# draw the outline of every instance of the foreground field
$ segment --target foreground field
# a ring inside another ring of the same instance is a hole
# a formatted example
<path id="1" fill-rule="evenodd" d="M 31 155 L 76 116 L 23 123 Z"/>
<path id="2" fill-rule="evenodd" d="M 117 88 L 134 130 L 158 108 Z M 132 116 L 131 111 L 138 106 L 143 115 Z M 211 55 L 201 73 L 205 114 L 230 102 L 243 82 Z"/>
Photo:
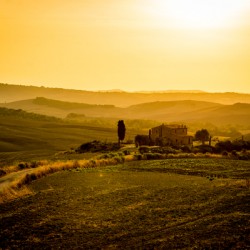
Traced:
<path id="1" fill-rule="evenodd" d="M 0 209 L 1 230 L 0 235 L 0 248 L 28 248 L 101 249 L 132 249 L 150 249 L 154 248 L 173 249 L 189 248 L 194 249 L 246 249 L 250 246 L 249 237 L 250 226 L 249 221 L 250 217 L 249 213 L 250 209 L 249 188 L 245 178 L 249 177 L 249 162 L 242 161 L 206 159 L 171 159 L 167 160 L 132 162 L 117 166 L 93 169 L 80 169 L 60 172 L 34 182 L 29 186 L 34 194 L 2 205 Z"/>

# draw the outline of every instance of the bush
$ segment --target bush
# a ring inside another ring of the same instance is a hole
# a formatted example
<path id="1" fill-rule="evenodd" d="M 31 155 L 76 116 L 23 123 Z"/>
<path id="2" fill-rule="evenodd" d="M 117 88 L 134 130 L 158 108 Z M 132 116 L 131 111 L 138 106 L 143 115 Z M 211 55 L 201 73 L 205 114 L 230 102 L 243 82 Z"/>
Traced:
<path id="1" fill-rule="evenodd" d="M 107 154 L 104 154 L 100 155 L 96 158 L 99 159 L 108 159 L 109 157 L 109 155 Z"/>
<path id="2" fill-rule="evenodd" d="M 35 162 L 31 162 L 30 165 L 31 168 L 35 168 L 42 165 L 41 162 L 33 161 Z"/>
<path id="3" fill-rule="evenodd" d="M 195 154 L 193 153 L 188 153 L 188 158 L 195 158 Z"/>
<path id="4" fill-rule="evenodd" d="M 226 141 L 217 143 L 215 146 L 217 154 L 218 153 L 220 153 L 224 151 L 225 150 L 229 152 L 232 152 L 234 150 L 238 151 L 245 150 L 249 150 L 250 148 L 250 142 L 248 141 L 241 141 L 237 140 L 232 142 L 228 140 Z"/>
<path id="5" fill-rule="evenodd" d="M 224 151 L 231 152 L 233 150 L 233 146 L 231 142 L 232 141 L 227 140 L 229 141 L 219 142 L 215 145 L 216 152 L 219 153 L 220 153 Z"/>
<path id="6" fill-rule="evenodd" d="M 30 180 L 32 181 L 37 179 L 37 177 L 35 173 L 31 173 L 30 176 Z"/>
<path id="7" fill-rule="evenodd" d="M 184 153 L 191 153 L 191 151 L 190 147 L 186 146 L 182 146 L 181 149 Z"/>
<path id="8" fill-rule="evenodd" d="M 140 146 L 139 149 L 140 154 L 149 153 L 150 152 L 150 148 L 147 146 Z"/>
<path id="9" fill-rule="evenodd" d="M 98 141 L 94 140 L 96 141 L 88 142 L 83 144 L 74 151 L 78 153 L 95 152 L 100 152 L 115 151 L 119 149 L 119 147 L 117 143 L 105 143 Z"/>
<path id="10" fill-rule="evenodd" d="M 79 168 L 80 168 L 80 165 L 78 161 L 74 161 L 73 164 L 72 168 L 76 168 L 74 169 Z"/>
<path id="11" fill-rule="evenodd" d="M 171 159 L 175 157 L 175 155 L 171 153 L 169 154 L 167 154 L 166 157 L 167 159 Z"/>
<path id="12" fill-rule="evenodd" d="M 222 156 L 228 156 L 228 152 L 227 151 L 223 151 L 222 154 Z"/>
<path id="13" fill-rule="evenodd" d="M 4 170 L 0 169 L 0 177 L 5 175 L 6 173 Z"/>
<path id="14" fill-rule="evenodd" d="M 230 153 L 234 156 L 238 156 L 237 152 L 238 151 L 234 150 Z"/>
<path id="15" fill-rule="evenodd" d="M 144 157 L 140 154 L 136 154 L 134 156 L 136 161 L 137 160 L 142 160 L 143 158 Z"/>
<path id="16" fill-rule="evenodd" d="M 21 169 L 21 170 L 26 168 L 30 168 L 29 167 L 28 163 L 24 162 L 18 164 L 19 169 Z"/>
<path id="17" fill-rule="evenodd" d="M 124 150 L 123 153 L 125 155 L 130 155 L 131 154 L 129 150 Z"/>
<path id="18" fill-rule="evenodd" d="M 192 149 L 192 153 L 194 153 L 195 154 L 200 153 L 200 149 L 196 147 L 193 147 Z"/>
<path id="19" fill-rule="evenodd" d="M 151 148 L 151 152 L 165 154 L 172 153 L 176 153 L 177 151 L 173 148 L 169 146 L 163 147 L 157 146 L 159 147 L 155 147 Z"/>
<path id="20" fill-rule="evenodd" d="M 163 155 L 159 153 L 145 153 L 144 155 L 146 159 L 147 160 L 148 160 L 163 159 Z"/>
<path id="21" fill-rule="evenodd" d="M 115 156 L 114 159 L 117 163 L 124 163 L 125 159 L 124 157 L 119 156 Z"/>
<path id="22" fill-rule="evenodd" d="M 196 147 L 199 149 L 199 153 L 204 153 L 202 154 L 209 153 L 214 153 L 216 151 L 214 147 L 213 146 L 205 145 L 201 145 Z"/>
<path id="23" fill-rule="evenodd" d="M 239 155 L 238 158 L 240 160 L 250 160 L 250 155 Z"/>
<path id="24" fill-rule="evenodd" d="M 136 135 L 134 140 L 135 142 L 136 147 L 144 145 L 150 145 L 150 140 L 148 135 Z"/>

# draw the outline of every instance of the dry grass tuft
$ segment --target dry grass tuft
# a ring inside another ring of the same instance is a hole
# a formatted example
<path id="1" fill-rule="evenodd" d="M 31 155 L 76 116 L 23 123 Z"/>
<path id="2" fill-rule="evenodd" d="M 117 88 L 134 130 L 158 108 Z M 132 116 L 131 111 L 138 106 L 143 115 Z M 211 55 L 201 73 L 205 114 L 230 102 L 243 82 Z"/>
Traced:
<path id="1" fill-rule="evenodd" d="M 39 167 L 30 169 L 30 172 L 19 176 L 15 181 L 11 182 L 9 186 L 0 192 L 0 203 L 14 199 L 32 193 L 26 186 L 31 182 L 35 180 L 43 177 L 58 171 L 65 170 L 80 168 L 93 168 L 119 164 L 127 159 L 128 161 L 135 160 L 130 156 L 123 157 L 125 158 L 117 157 L 105 159 L 97 159 L 73 161 L 68 161 L 62 162 L 62 161 L 50 163 L 46 162 L 48 165 L 40 165 Z"/>
<path id="2" fill-rule="evenodd" d="M 31 190 L 26 186 L 22 186 L 24 187 L 18 189 L 12 188 L 5 189 L 1 192 L 0 199 L 0 204 L 6 202 L 6 201 L 10 201 L 23 196 L 27 195 L 32 194 Z"/>
<path id="3" fill-rule="evenodd" d="M 18 171 L 19 169 L 19 167 L 17 166 L 11 165 L 13 166 L 6 166 L 1 169 L 4 170 L 6 173 L 7 174 Z"/>

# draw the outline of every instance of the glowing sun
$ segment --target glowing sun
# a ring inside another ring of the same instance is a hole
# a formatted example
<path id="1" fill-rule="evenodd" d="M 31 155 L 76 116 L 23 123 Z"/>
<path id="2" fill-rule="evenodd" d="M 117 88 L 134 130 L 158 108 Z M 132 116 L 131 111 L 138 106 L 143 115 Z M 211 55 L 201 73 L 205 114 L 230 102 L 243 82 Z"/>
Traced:
<path id="1" fill-rule="evenodd" d="M 240 14 L 249 3 L 249 1 L 243 0 L 147 0 L 150 2 L 150 6 L 148 10 L 147 10 L 152 17 L 163 25 L 171 23 L 172 26 L 183 28 L 216 28 L 230 26 L 235 23 Z"/>

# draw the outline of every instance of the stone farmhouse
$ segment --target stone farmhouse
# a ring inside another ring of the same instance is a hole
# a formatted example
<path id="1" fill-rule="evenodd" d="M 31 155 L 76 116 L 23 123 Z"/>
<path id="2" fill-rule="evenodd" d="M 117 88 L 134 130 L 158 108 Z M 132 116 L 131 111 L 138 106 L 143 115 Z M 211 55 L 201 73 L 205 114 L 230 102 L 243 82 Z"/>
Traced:
<path id="1" fill-rule="evenodd" d="M 163 124 L 161 125 L 153 128 L 149 130 L 149 136 L 151 140 L 152 141 L 157 144 L 157 140 L 158 142 L 160 140 L 163 145 L 180 146 L 184 145 L 188 146 L 192 146 L 193 144 L 193 136 L 188 135 L 187 128 L 185 125 L 167 125 Z"/>

